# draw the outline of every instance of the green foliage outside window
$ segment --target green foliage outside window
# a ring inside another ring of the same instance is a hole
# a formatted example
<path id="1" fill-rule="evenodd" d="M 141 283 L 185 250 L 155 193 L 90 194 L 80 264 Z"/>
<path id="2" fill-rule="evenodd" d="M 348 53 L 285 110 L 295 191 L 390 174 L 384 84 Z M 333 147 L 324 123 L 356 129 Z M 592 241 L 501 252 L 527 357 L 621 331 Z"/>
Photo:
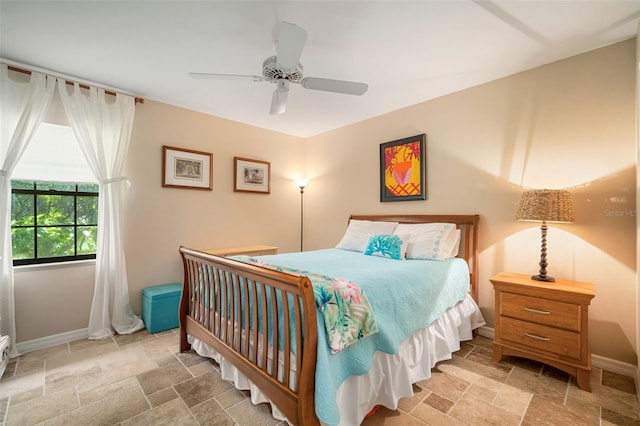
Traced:
<path id="1" fill-rule="evenodd" d="M 14 264 L 44 263 L 48 262 L 95 258 L 97 242 L 98 196 L 98 184 L 84 184 L 49 182 L 20 181 L 14 180 L 12 184 L 12 208 L 11 212 L 12 244 Z"/>

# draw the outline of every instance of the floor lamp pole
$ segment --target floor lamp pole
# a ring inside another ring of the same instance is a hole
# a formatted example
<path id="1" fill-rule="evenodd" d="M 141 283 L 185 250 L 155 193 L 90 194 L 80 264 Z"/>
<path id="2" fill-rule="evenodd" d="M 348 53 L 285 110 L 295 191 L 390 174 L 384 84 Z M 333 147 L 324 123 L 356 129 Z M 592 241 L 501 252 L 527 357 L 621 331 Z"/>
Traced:
<path id="1" fill-rule="evenodd" d="M 304 191 L 304 187 L 305 186 L 301 185 L 299 186 L 300 190 L 300 242 L 300 252 L 304 251 L 303 250 L 303 232 L 304 226 L 303 228 L 304 220 L 304 205 L 303 201 Z"/>

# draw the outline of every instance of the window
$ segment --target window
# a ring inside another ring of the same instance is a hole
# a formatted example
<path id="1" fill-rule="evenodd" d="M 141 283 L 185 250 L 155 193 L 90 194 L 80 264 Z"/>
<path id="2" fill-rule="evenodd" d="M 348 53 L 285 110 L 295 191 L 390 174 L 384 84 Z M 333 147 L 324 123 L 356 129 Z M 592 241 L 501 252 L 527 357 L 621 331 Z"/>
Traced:
<path id="1" fill-rule="evenodd" d="M 94 259 L 97 245 L 98 183 L 70 183 L 17 180 L 12 180 L 11 230 L 14 265 L 36 264 L 87 259 Z"/>

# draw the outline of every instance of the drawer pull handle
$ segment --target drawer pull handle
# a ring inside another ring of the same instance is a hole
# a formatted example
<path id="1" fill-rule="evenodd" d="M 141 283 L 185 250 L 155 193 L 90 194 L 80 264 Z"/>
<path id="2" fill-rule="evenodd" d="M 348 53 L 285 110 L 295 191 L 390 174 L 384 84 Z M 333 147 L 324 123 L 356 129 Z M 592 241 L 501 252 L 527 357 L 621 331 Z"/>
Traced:
<path id="1" fill-rule="evenodd" d="M 528 312 L 540 314 L 546 315 L 550 315 L 551 314 L 549 311 L 545 311 L 532 308 L 524 307 L 524 310 L 528 311 Z"/>
<path id="2" fill-rule="evenodd" d="M 525 332 L 524 331 L 524 335 L 528 337 L 537 340 L 548 341 L 551 339 L 549 338 L 548 338 L 532 334 Z"/>

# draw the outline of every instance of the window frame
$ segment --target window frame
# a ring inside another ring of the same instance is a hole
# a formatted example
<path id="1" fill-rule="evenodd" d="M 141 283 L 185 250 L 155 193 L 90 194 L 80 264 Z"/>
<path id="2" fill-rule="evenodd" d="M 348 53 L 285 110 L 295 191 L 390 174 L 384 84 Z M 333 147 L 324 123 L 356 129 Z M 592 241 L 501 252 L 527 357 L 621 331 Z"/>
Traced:
<path id="1" fill-rule="evenodd" d="M 81 185 L 93 185 L 96 183 L 70 182 L 44 181 L 24 179 L 12 179 L 11 196 L 15 194 L 29 195 L 33 196 L 33 225 L 11 225 L 11 230 L 15 229 L 34 228 L 34 234 L 33 238 L 34 248 L 34 258 L 22 259 L 13 259 L 13 266 L 48 264 L 96 259 L 96 253 L 88 254 L 77 254 L 78 248 L 78 227 L 94 226 L 98 228 L 97 219 L 95 223 L 78 223 L 78 197 L 95 197 L 98 201 L 99 197 L 99 189 L 95 192 L 78 190 Z M 37 199 L 38 195 L 52 195 L 68 197 L 72 197 L 74 205 L 73 224 L 65 225 L 38 225 L 37 208 Z M 49 228 L 53 227 L 62 228 L 73 228 L 74 242 L 74 255 L 47 257 L 38 257 L 38 229 Z M 53 189 L 38 189 L 38 184 L 60 184 L 75 185 L 75 191 L 68 191 Z M 13 182 L 29 182 L 33 185 L 31 189 L 17 188 L 13 188 Z"/>

